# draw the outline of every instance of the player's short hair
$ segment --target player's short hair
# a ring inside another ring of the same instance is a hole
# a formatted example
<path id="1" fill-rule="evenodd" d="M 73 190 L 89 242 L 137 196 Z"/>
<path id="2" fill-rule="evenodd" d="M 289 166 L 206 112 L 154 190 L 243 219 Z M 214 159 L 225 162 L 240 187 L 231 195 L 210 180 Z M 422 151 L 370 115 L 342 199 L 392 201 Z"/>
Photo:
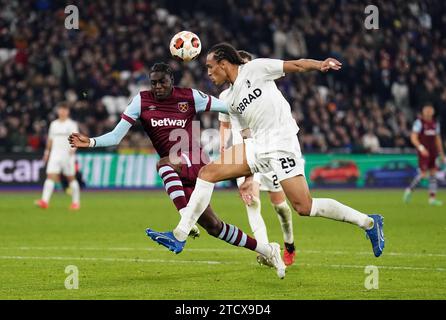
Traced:
<path id="1" fill-rule="evenodd" d="M 59 102 L 56 106 L 57 109 L 65 109 L 69 110 L 70 109 L 69 107 L 69 103 L 66 101 L 61 101 L 63 102 Z"/>
<path id="2" fill-rule="evenodd" d="M 215 45 L 209 50 L 208 54 L 213 53 L 214 55 L 214 59 L 218 62 L 225 60 L 232 64 L 239 65 L 245 64 L 242 57 L 240 55 L 235 48 L 231 45 L 227 43 L 220 43 Z"/>
<path id="3" fill-rule="evenodd" d="M 254 59 L 253 58 L 252 54 L 244 50 L 239 50 L 237 51 L 240 56 L 242 59 L 250 61 Z"/>
<path id="4" fill-rule="evenodd" d="M 168 75 L 173 79 L 173 73 L 171 68 L 168 64 L 161 62 L 157 63 L 156 63 L 151 67 L 150 72 L 151 73 L 156 72 L 160 72 L 164 73 Z"/>

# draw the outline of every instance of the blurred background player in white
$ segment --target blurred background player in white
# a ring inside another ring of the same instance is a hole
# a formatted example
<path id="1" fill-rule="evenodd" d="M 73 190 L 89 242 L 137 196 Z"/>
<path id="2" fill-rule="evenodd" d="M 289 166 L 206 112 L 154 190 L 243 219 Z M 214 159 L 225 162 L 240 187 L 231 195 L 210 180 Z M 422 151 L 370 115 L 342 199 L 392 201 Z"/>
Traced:
<path id="1" fill-rule="evenodd" d="M 429 204 L 435 206 L 440 206 L 444 203 L 436 198 L 438 188 L 437 173 L 437 157 L 440 157 L 441 164 L 445 162 L 445 156 L 441 136 L 440 123 L 435 118 L 435 109 L 429 102 L 423 106 L 420 117 L 413 124 L 411 136 L 411 141 L 417 151 L 419 170 L 418 174 L 406 189 L 403 198 L 404 202 L 408 203 L 410 200 L 412 192 L 423 178 L 424 179 L 429 172 Z"/>
<path id="2" fill-rule="evenodd" d="M 70 209 L 75 210 L 80 210 L 80 187 L 78 182 L 75 177 L 75 155 L 76 149 L 70 147 L 68 140 L 69 135 L 73 132 L 79 132 L 77 123 L 69 118 L 70 112 L 67 102 L 61 102 L 57 107 L 57 111 L 58 119 L 51 122 L 49 129 L 46 147 L 43 159 L 47 166 L 46 170 L 47 176 L 43 187 L 42 198 L 34 203 L 42 209 L 48 208 L 50 199 L 55 187 L 55 183 L 60 180 L 60 174 L 63 174 L 67 179 L 72 192 L 72 201 Z"/>
<path id="3" fill-rule="evenodd" d="M 278 216 L 281 226 L 284 242 L 284 251 L 283 258 L 285 265 L 289 266 L 293 264 L 295 259 L 295 251 L 291 208 L 286 201 L 286 197 L 274 172 L 264 174 L 258 173 L 248 177 L 241 177 L 237 178 L 237 184 L 239 188 L 241 197 L 246 206 L 249 223 L 256 240 L 263 243 L 269 243 L 266 226 L 261 213 L 260 191 L 267 191 L 269 195 L 270 201 Z M 219 113 L 220 127 L 220 148 L 221 154 L 228 145 L 228 140 L 232 134 L 232 145 L 243 143 L 243 138 L 238 128 L 231 127 L 230 116 L 224 113 Z M 252 55 L 244 50 L 239 50 L 238 53 L 245 62 L 252 61 Z M 261 255 L 257 255 L 257 261 L 261 264 L 268 265 L 268 261 Z M 220 99 L 224 99 L 228 89 L 220 93 Z M 250 136 L 249 129 L 241 133 L 246 137 Z"/>

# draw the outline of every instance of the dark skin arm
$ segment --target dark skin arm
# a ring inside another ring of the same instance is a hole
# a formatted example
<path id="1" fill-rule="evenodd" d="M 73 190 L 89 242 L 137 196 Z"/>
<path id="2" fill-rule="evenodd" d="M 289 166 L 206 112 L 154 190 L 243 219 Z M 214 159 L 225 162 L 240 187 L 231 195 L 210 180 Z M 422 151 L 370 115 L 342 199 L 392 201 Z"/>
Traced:
<path id="1" fill-rule="evenodd" d="M 300 72 L 317 71 L 326 72 L 331 69 L 336 71 L 341 69 L 342 64 L 337 60 L 333 58 L 328 58 L 322 61 L 311 59 L 303 59 L 284 61 L 283 69 L 284 73 L 293 73 Z"/>

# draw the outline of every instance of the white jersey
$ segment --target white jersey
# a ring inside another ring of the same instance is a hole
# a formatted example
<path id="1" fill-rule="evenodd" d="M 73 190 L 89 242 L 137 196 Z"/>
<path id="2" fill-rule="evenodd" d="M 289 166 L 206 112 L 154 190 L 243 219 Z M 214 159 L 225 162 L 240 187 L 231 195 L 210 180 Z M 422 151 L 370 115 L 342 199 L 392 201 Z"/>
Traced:
<path id="1" fill-rule="evenodd" d="M 291 114 L 291 107 L 277 87 L 274 80 L 283 76 L 283 60 L 269 59 L 262 58 L 253 60 L 243 65 L 239 66 L 238 75 L 233 85 L 227 91 L 222 92 L 221 98 L 229 104 L 229 111 L 230 121 L 234 129 L 241 130 L 249 128 L 257 146 L 257 153 L 266 153 L 281 150 L 288 150 L 290 147 L 290 142 L 300 130 Z"/>
<path id="2" fill-rule="evenodd" d="M 229 114 L 223 113 L 220 112 L 218 117 L 219 121 L 226 122 L 230 122 L 231 124 L 232 145 L 240 144 L 243 143 L 243 138 L 240 132 L 242 129 L 238 127 L 237 128 L 237 124 L 233 124 L 231 123 L 231 119 Z M 229 92 L 230 88 L 228 88 L 221 92 L 219 96 L 219 99 L 224 101 L 227 102 L 227 96 Z"/>
<path id="3" fill-rule="evenodd" d="M 77 123 L 70 119 L 63 121 L 58 119 L 51 122 L 49 130 L 48 138 L 52 140 L 52 145 L 51 150 L 50 157 L 65 158 L 69 157 L 69 152 L 71 148 L 69 144 L 68 139 L 69 135 L 74 132 L 79 132 Z"/>

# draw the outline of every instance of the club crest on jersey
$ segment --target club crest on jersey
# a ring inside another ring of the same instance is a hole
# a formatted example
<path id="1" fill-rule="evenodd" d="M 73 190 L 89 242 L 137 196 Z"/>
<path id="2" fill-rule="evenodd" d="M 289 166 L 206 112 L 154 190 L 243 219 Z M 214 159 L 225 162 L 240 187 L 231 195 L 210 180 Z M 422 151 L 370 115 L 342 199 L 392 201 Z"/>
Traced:
<path id="1" fill-rule="evenodd" d="M 179 101 L 178 106 L 179 111 L 183 112 L 183 113 L 188 111 L 189 107 L 188 102 L 180 102 Z"/>

